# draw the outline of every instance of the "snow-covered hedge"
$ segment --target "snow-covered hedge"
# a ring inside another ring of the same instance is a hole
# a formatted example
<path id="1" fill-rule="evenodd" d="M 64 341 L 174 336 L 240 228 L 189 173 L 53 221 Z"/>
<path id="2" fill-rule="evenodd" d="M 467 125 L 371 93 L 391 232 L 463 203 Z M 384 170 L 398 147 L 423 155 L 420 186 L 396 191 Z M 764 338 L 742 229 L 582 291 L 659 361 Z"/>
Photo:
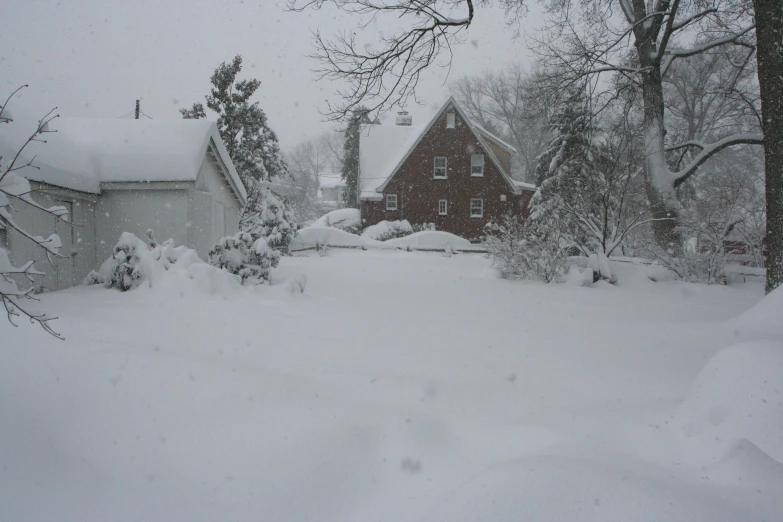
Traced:
<path id="1" fill-rule="evenodd" d="M 195 289 L 208 294 L 228 295 L 241 287 L 236 276 L 208 264 L 199 258 L 195 250 L 182 246 L 175 247 L 170 239 L 160 244 L 155 241 L 152 232 L 148 231 L 148 241 L 143 241 L 131 233 L 124 231 L 115 247 L 113 255 L 103 263 L 99 271 L 92 271 L 85 280 L 85 284 L 102 284 L 106 287 L 126 291 L 145 286 L 156 288 L 169 288 L 177 291 L 180 295 L 187 289 Z"/>
<path id="2" fill-rule="evenodd" d="M 391 239 L 403 237 L 415 233 L 412 227 L 408 220 L 392 221 L 385 220 L 373 225 L 366 227 L 362 232 L 362 237 L 380 241 L 385 241 Z"/>
<path id="3" fill-rule="evenodd" d="M 270 280 L 270 269 L 278 266 L 281 253 L 271 248 L 264 237 L 260 237 L 254 241 L 250 233 L 240 232 L 235 235 L 222 238 L 219 242 L 208 254 L 210 264 L 240 277 L 243 284 L 258 284 Z"/>
<path id="4" fill-rule="evenodd" d="M 472 247 L 470 241 L 459 236 L 443 231 L 424 231 L 414 233 L 401 238 L 391 239 L 382 243 L 385 245 L 400 247 L 409 247 L 419 249 L 446 249 L 457 250 L 468 249 Z"/>

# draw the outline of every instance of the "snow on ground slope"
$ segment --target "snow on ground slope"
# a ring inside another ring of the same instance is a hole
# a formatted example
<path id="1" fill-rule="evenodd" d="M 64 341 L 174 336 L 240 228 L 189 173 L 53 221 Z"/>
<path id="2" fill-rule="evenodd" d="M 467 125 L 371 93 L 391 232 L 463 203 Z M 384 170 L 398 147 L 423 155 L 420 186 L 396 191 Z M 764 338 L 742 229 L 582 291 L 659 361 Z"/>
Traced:
<path id="1" fill-rule="evenodd" d="M 0 521 L 260 520 L 397 521 L 468 520 L 711 520 L 779 520 L 783 507 L 783 482 L 777 461 L 755 440 L 693 451 L 698 444 L 682 431 L 680 415 L 702 370 L 739 334 L 730 319 L 757 303 L 762 291 L 677 283 L 650 283 L 629 265 L 618 268 L 621 285 L 589 288 L 499 280 L 482 256 L 356 250 L 282 259 L 277 280 L 307 274 L 305 293 L 291 293 L 285 283 L 228 296 L 141 289 L 124 294 L 95 287 L 73 289 L 44 296 L 43 305 L 62 316 L 57 325 L 68 340 L 59 343 L 32 326 L 0 326 Z"/>

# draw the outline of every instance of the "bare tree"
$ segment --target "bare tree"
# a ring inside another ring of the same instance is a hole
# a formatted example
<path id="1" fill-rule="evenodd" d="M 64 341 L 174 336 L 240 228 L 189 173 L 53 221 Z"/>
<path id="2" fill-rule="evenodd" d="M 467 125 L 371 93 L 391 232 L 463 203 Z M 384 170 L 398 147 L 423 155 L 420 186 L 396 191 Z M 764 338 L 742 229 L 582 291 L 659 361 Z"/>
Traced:
<path id="1" fill-rule="evenodd" d="M 416 88 L 422 73 L 440 58 L 447 57 L 443 66 L 450 66 L 452 46 L 473 22 L 476 4 L 489 4 L 488 0 L 287 0 L 288 10 L 301 11 L 309 8 L 318 9 L 329 3 L 343 11 L 364 17 L 359 29 L 365 29 L 369 23 L 381 17 L 400 21 L 406 27 L 389 36 L 381 35 L 377 46 L 357 39 L 356 32 L 342 31 L 331 37 L 316 32 L 314 36 L 315 52 L 313 56 L 322 65 L 316 71 L 320 79 L 348 80 L 348 87 L 337 92 L 339 101 L 328 106 L 325 116 L 332 120 L 345 120 L 363 104 L 372 116 L 398 105 L 403 107 L 409 98 L 416 96 Z"/>
<path id="2" fill-rule="evenodd" d="M 728 147 L 739 144 L 762 144 L 763 138 L 760 133 L 745 133 L 731 134 L 714 141 L 688 140 L 678 143 L 667 143 L 664 113 L 666 105 L 664 79 L 676 63 L 718 49 L 736 45 L 750 52 L 754 50 L 752 13 L 743 5 L 732 0 L 714 0 L 708 5 L 700 0 L 657 0 L 651 3 L 640 0 L 619 0 L 610 2 L 591 1 L 575 7 L 569 2 L 556 3 L 550 10 L 551 26 L 537 48 L 550 68 L 552 78 L 564 88 L 574 83 L 588 80 L 598 86 L 602 74 L 620 75 L 626 79 L 625 87 L 640 89 L 643 106 L 644 138 L 644 169 L 647 195 L 656 219 L 653 226 L 658 244 L 664 248 L 678 250 L 683 244 L 676 228 L 681 207 L 675 189 L 694 175 L 702 164 L 715 154 Z M 689 160 L 674 170 L 667 164 L 667 150 L 679 150 L 686 148 L 698 149 Z M 623 14 L 621 23 L 614 15 L 613 6 L 617 6 Z"/>
<path id="3" fill-rule="evenodd" d="M 0 157 L 0 227 L 6 231 L 11 231 L 40 248 L 50 261 L 54 257 L 63 257 L 60 253 L 61 241 L 57 233 L 45 238 L 35 235 L 18 224 L 14 218 L 14 209 L 12 202 L 49 214 L 59 221 L 68 222 L 68 213 L 66 207 L 58 206 L 46 208 L 35 202 L 31 196 L 32 190 L 28 181 L 18 173 L 27 168 L 38 169 L 34 164 L 35 157 L 25 162 L 22 158 L 24 151 L 32 142 L 46 142 L 42 137 L 47 133 L 56 131 L 49 130 L 49 124 L 60 115 L 54 114 L 56 108 L 47 113 L 38 123 L 35 130 L 7 163 L 3 163 L 4 158 Z M 6 251 L 0 247 L 0 297 L 7 313 L 8 320 L 16 327 L 18 318 L 25 317 L 34 323 L 38 323 L 46 332 L 62 340 L 62 336 L 53 329 L 49 322 L 57 319 L 44 312 L 34 310 L 22 302 L 26 300 L 35 300 L 33 284 L 26 288 L 19 288 L 19 281 L 33 282 L 35 277 L 45 274 L 36 269 L 31 259 L 18 266 L 12 264 Z M 13 92 L 0 107 L 0 124 L 10 124 L 13 120 L 7 108 L 9 102 L 17 92 L 28 85 L 24 85 Z"/>

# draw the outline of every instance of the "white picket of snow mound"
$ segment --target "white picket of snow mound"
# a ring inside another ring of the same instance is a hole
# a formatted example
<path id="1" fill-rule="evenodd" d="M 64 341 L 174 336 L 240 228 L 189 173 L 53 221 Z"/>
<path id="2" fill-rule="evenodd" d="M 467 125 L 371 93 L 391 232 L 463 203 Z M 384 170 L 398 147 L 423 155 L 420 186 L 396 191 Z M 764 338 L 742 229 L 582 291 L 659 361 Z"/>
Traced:
<path id="1" fill-rule="evenodd" d="M 405 247 L 429 249 L 442 249 L 450 244 L 453 249 L 459 250 L 473 247 L 472 244 L 466 239 L 450 233 L 441 231 L 422 231 L 404 237 L 387 240 L 382 244 L 397 247 Z"/>
<path id="2" fill-rule="evenodd" d="M 313 225 L 299 230 L 295 238 L 291 241 L 290 246 L 291 251 L 301 250 L 325 246 L 346 247 L 359 247 L 363 246 L 368 242 L 379 243 L 339 229 L 326 226 L 317 226 Z"/>
<path id="3" fill-rule="evenodd" d="M 746 439 L 779 463 L 783 463 L 783 343 L 770 340 L 757 340 L 734 345 L 719 352 L 711 359 L 697 377 L 688 396 L 675 413 L 674 420 L 687 437 L 696 437 L 706 445 L 717 445 L 725 451 L 733 446 L 738 439 Z"/>
<path id="4" fill-rule="evenodd" d="M 361 223 L 361 214 L 359 209 L 346 208 L 344 209 L 339 209 L 329 212 L 315 221 L 311 226 L 318 227 L 333 227 L 342 228 L 355 226 L 359 226 Z"/>

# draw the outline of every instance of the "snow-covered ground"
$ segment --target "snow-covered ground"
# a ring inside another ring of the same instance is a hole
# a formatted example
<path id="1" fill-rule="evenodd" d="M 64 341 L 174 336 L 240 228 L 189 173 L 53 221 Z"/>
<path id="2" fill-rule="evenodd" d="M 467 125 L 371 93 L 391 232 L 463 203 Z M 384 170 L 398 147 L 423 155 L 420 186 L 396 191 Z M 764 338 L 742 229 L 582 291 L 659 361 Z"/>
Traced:
<path id="1" fill-rule="evenodd" d="M 279 280 L 304 273 L 308 281 L 304 294 L 285 283 L 249 291 L 190 286 L 186 282 L 122 293 L 97 287 L 77 288 L 44 296 L 43 306 L 61 316 L 56 326 L 68 339 L 61 343 L 29 324 L 15 329 L 0 320 L 0 521 L 477 521 L 559 520 L 578 521 L 771 521 L 783 519 L 783 345 L 783 294 L 770 296 L 745 315 L 762 298 L 761 286 L 726 287 L 647 281 L 637 266 L 617 264 L 620 285 L 589 288 L 499 280 L 483 256 L 415 252 L 334 250 L 327 256 L 284 258 L 274 276 Z"/>

